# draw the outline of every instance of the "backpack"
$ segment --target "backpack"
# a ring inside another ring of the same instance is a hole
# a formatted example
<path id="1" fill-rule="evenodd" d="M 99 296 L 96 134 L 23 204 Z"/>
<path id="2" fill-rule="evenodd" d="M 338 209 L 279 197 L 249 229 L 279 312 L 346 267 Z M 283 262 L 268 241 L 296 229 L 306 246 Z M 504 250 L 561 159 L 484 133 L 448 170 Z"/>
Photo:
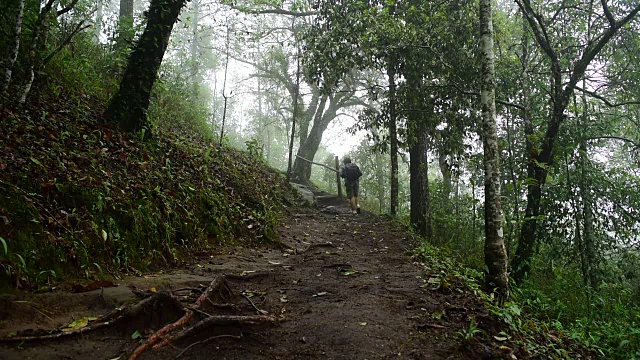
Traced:
<path id="1" fill-rule="evenodd" d="M 344 177 L 348 180 L 357 180 L 358 178 L 362 176 L 362 172 L 360 170 L 358 166 L 352 163 L 350 163 L 345 165 L 344 170 Z"/>

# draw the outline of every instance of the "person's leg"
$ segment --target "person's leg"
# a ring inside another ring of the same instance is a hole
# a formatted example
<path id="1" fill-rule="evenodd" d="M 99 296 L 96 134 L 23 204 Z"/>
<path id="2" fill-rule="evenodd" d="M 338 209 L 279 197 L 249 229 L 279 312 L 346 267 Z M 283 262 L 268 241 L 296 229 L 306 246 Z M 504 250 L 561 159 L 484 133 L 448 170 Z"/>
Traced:
<path id="1" fill-rule="evenodd" d="M 355 181 L 353 187 L 352 191 L 353 197 L 353 204 L 352 209 L 354 209 L 359 215 L 360 211 L 359 198 L 358 199 L 359 191 L 359 181 Z"/>
<path id="2" fill-rule="evenodd" d="M 355 212 L 356 210 L 354 206 L 354 200 L 355 202 L 353 191 L 353 184 L 348 181 L 345 181 L 345 189 L 346 195 L 349 200 L 351 210 L 353 211 L 351 212 Z"/>

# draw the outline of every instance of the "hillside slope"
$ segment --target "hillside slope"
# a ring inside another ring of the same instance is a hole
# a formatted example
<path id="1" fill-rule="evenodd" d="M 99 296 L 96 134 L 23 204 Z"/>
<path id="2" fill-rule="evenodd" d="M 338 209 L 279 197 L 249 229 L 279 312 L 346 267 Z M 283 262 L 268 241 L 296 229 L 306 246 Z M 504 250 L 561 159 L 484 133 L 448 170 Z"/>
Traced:
<path id="1" fill-rule="evenodd" d="M 25 109 L 0 108 L 0 259 L 0 289 L 52 284 L 64 276 L 82 277 L 94 279 L 106 274 L 143 270 L 155 264 L 175 264 L 184 254 L 231 242 L 261 241 L 272 239 L 279 212 L 294 200 L 294 195 L 280 174 L 249 154 L 218 145 L 192 133 L 157 129 L 152 140 L 143 142 L 134 136 L 99 122 L 100 106 L 86 100 L 67 100 L 63 95 L 54 99 L 42 98 Z"/>

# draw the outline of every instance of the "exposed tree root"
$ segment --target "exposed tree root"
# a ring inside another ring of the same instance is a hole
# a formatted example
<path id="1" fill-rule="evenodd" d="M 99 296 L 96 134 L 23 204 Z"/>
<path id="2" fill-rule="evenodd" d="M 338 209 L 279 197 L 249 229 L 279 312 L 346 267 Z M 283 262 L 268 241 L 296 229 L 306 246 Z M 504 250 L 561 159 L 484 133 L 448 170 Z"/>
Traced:
<path id="1" fill-rule="evenodd" d="M 37 336 L 22 336 L 6 337 L 0 338 L 0 342 L 4 343 L 17 342 L 25 342 L 49 340 L 75 336 L 87 333 L 96 330 L 112 326 L 126 319 L 139 315 L 147 308 L 151 306 L 156 302 L 167 302 L 175 306 L 180 309 L 184 308 L 175 297 L 168 293 L 164 292 L 158 292 L 144 299 L 135 304 L 115 310 L 99 318 L 90 325 L 80 329 L 71 331 L 62 331 L 47 335 Z"/>
<path id="2" fill-rule="evenodd" d="M 156 331 L 143 343 L 131 352 L 129 359 L 133 360 L 137 359 L 145 352 L 150 349 L 157 349 L 215 326 L 251 326 L 265 324 L 272 324 L 278 321 L 275 317 L 264 315 L 266 311 L 259 310 L 253 302 L 249 301 L 254 309 L 262 315 L 247 315 L 249 316 L 220 314 L 221 309 L 227 312 L 239 312 L 241 307 L 231 302 L 235 296 L 228 285 L 224 276 L 215 277 L 203 292 L 198 289 L 179 289 L 173 292 L 178 292 L 187 290 L 202 292 L 194 304 L 183 305 L 173 293 L 163 291 L 149 293 L 149 296 L 132 305 L 127 306 L 102 316 L 88 326 L 81 329 L 70 331 L 61 331 L 51 334 L 40 336 L 20 336 L 0 338 L 0 343 L 37 341 L 57 339 L 85 334 L 92 331 L 109 327 L 141 315 L 147 315 L 157 311 L 158 304 L 170 306 L 178 311 L 180 317 L 176 321 L 166 324 Z M 219 335 L 191 345 L 184 350 L 179 356 L 188 350 L 191 346 L 214 339 L 224 337 L 238 338 L 238 335 Z"/>
<path id="3" fill-rule="evenodd" d="M 257 325 L 274 323 L 278 320 L 272 316 L 258 315 L 246 316 L 224 315 L 218 316 L 211 316 L 200 321 L 191 327 L 182 330 L 176 333 L 175 335 L 168 337 L 161 342 L 153 346 L 154 349 L 158 349 L 171 343 L 192 335 L 196 334 L 209 328 L 215 326 L 246 325 Z"/>
<path id="4" fill-rule="evenodd" d="M 258 272 L 256 273 L 252 273 L 244 275 L 230 274 L 226 275 L 226 278 L 240 281 L 244 281 L 255 280 L 255 279 L 274 275 L 272 273 L 262 272 Z"/>
<path id="5" fill-rule="evenodd" d="M 324 243 L 317 243 L 311 244 L 305 248 L 301 250 L 298 250 L 299 253 L 304 253 L 316 248 L 321 248 L 326 247 L 335 248 L 336 246 L 331 242 L 328 242 Z"/>
<path id="6" fill-rule="evenodd" d="M 211 337 L 201 341 L 196 342 L 190 345 L 180 352 L 174 359 L 177 359 L 184 355 L 187 351 L 196 346 L 216 339 L 224 338 L 228 338 L 241 339 L 242 335 L 230 335 L 224 334 L 226 335 L 220 335 Z"/>
<path id="7" fill-rule="evenodd" d="M 128 360 L 136 360 L 146 351 L 150 348 L 158 349 L 171 343 L 213 326 L 244 325 L 270 324 L 277 321 L 275 317 L 261 315 L 251 316 L 221 315 L 210 315 L 205 311 L 208 304 L 212 309 L 226 308 L 230 307 L 228 301 L 234 296 L 228 285 L 224 276 L 219 276 L 214 279 L 191 307 L 185 308 L 185 314 L 179 319 L 173 323 L 166 325 L 155 333 L 141 345 L 133 351 Z M 188 323 L 193 319 L 197 313 L 206 317 L 188 328 Z"/>

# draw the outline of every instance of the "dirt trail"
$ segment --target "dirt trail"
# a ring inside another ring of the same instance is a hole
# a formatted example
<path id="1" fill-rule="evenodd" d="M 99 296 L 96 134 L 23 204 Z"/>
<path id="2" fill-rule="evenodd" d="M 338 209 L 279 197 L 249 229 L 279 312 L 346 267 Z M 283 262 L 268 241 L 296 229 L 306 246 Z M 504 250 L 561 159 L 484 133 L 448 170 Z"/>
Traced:
<path id="1" fill-rule="evenodd" d="M 120 281 L 118 287 L 79 294 L 61 292 L 21 298 L 4 298 L 5 309 L 0 305 L 0 334 L 35 328 L 51 328 L 88 316 L 98 316 L 123 303 L 135 300 L 132 289 L 174 289 L 207 285 L 216 275 L 226 275 L 231 290 L 238 295 L 237 312 L 257 314 L 253 306 L 279 319 L 277 325 L 220 327 L 177 341 L 170 346 L 145 352 L 143 359 L 207 359 L 386 359 L 462 359 L 507 357 L 492 345 L 465 345 L 457 332 L 467 327 L 471 318 L 490 334 L 496 322 L 468 294 L 456 290 L 445 292 L 429 290 L 425 280 L 430 278 L 408 253 L 411 246 L 403 228 L 385 218 L 366 213 L 355 216 L 349 212 L 346 201 L 326 196 L 320 200 L 321 211 L 314 209 L 295 209 L 280 230 L 283 248 L 225 248 L 218 253 L 203 255 L 185 269 L 143 277 L 129 277 Z M 96 331 L 69 339 L 0 346 L 0 359 L 122 359 L 139 344 L 130 337 L 138 330 L 144 335 L 150 335 L 142 329 L 175 320 L 178 315 L 163 311 L 145 320 Z"/>

